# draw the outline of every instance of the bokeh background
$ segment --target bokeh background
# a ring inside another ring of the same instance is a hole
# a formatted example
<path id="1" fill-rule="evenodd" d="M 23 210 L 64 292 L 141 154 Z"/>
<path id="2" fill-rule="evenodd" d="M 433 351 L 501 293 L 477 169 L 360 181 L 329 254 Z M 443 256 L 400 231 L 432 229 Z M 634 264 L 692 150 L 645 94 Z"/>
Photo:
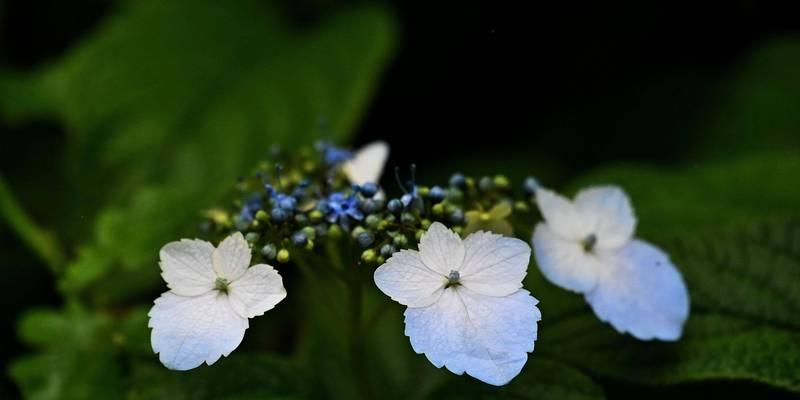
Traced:
<path id="1" fill-rule="evenodd" d="M 96 381 L 155 382 L 157 375 L 131 378 L 132 359 L 147 359 L 148 341 L 119 327 L 143 325 L 128 312 L 146 306 L 162 289 L 154 257 L 161 244 L 195 231 L 199 210 L 221 202 L 237 176 L 246 172 L 276 144 L 291 148 L 325 139 L 356 146 L 380 138 L 392 144 L 389 168 L 416 163 L 421 183 L 443 183 L 451 173 L 506 174 L 517 183 L 530 174 L 546 185 L 570 192 L 587 183 L 620 183 L 630 192 L 641 220 L 639 234 L 669 249 L 688 279 L 695 318 L 704 323 L 689 330 L 707 334 L 680 353 L 668 352 L 675 365 L 641 367 L 633 380 L 618 356 L 604 359 L 598 342 L 563 350 L 569 364 L 591 377 L 597 384 L 577 398 L 595 398 L 598 389 L 608 398 L 701 398 L 709 393 L 789 398 L 800 390 L 800 147 L 800 30 L 789 9 L 759 1 L 682 5 L 677 3 L 608 5 L 477 3 L 379 2 L 323 0 L 285 1 L 5 1 L 0 1 L 0 242 L 0 364 L 6 366 L 0 385 L 0 399 L 28 396 L 43 399 L 119 393 L 94 386 Z M 245 347 L 288 353 L 294 342 L 291 331 L 280 331 L 268 340 L 246 338 Z M 273 325 L 262 324 L 264 332 L 290 320 L 298 310 L 291 305 L 276 311 Z M 711 339 L 733 330 L 745 334 L 719 342 Z M 396 191 L 390 175 L 383 185 Z M 76 366 L 88 370 L 73 376 Z"/>

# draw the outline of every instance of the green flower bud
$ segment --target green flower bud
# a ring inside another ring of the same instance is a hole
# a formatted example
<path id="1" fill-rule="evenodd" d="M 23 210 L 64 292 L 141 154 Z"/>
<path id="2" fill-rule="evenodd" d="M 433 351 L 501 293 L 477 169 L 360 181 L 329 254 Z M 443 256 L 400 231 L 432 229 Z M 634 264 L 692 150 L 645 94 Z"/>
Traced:
<path id="1" fill-rule="evenodd" d="M 376 229 L 380 231 L 382 231 L 388 228 L 389 224 L 390 223 L 386 220 L 381 220 L 378 224 Z"/>
<path id="2" fill-rule="evenodd" d="M 259 234 L 255 232 L 250 232 L 245 235 L 245 239 L 247 242 L 252 244 L 254 242 L 258 240 L 259 236 Z"/>
<path id="3" fill-rule="evenodd" d="M 480 179 L 480 180 L 478 184 L 479 189 L 483 191 L 488 191 L 492 190 L 494 186 L 494 182 L 493 181 L 490 177 L 486 176 L 485 176 Z"/>
<path id="4" fill-rule="evenodd" d="M 277 256 L 277 261 L 281 263 L 285 263 L 289 262 L 290 258 L 290 254 L 288 250 L 284 248 L 283 248 L 278 251 Z"/>
<path id="5" fill-rule="evenodd" d="M 363 251 L 361 255 L 361 260 L 365 262 L 370 263 L 374 262 L 376 259 L 376 253 L 374 249 L 368 249 L 364 251 Z"/>
<path id="6" fill-rule="evenodd" d="M 519 211 L 525 212 L 529 211 L 529 207 L 528 206 L 525 202 L 521 201 L 516 201 L 513 208 Z"/>
<path id="7" fill-rule="evenodd" d="M 413 224 L 416 222 L 416 218 L 410 213 L 404 212 L 401 216 L 401 223 L 406 224 Z"/>
<path id="8" fill-rule="evenodd" d="M 305 227 L 300 230 L 306 235 L 306 237 L 310 240 L 314 239 L 316 236 L 316 231 L 314 227 L 308 226 Z"/>
<path id="9" fill-rule="evenodd" d="M 382 256 L 378 256 L 376 259 L 376 263 L 381 265 L 385 263 L 385 258 Z"/>
<path id="10" fill-rule="evenodd" d="M 406 236 L 402 234 L 397 234 L 393 239 L 393 243 L 398 247 L 403 248 L 408 245 L 408 241 Z"/>
<path id="11" fill-rule="evenodd" d="M 307 241 L 306 246 L 305 244 L 305 249 L 310 251 L 313 250 L 314 246 L 314 242 L 313 240 L 309 238 Z"/>
<path id="12" fill-rule="evenodd" d="M 463 227 L 461 226 L 454 226 L 452 229 L 455 234 L 461 235 L 463 232 Z"/>
<path id="13" fill-rule="evenodd" d="M 418 195 L 422 197 L 427 197 L 429 193 L 430 189 L 426 186 L 419 186 L 417 187 Z"/>
<path id="14" fill-rule="evenodd" d="M 434 204 L 431 210 L 433 214 L 439 216 L 443 215 L 445 210 L 445 206 L 441 203 Z"/>
<path id="15" fill-rule="evenodd" d="M 321 221 L 324 215 L 323 214 L 320 210 L 313 210 L 309 213 L 309 217 L 312 222 L 316 223 Z"/>
<path id="16" fill-rule="evenodd" d="M 255 215 L 256 220 L 266 222 L 270 221 L 269 220 L 269 214 L 264 210 L 258 210 Z"/>
<path id="17" fill-rule="evenodd" d="M 351 231 L 351 235 L 353 239 L 357 238 L 360 234 L 365 232 L 366 230 L 361 226 L 357 226 Z"/>
<path id="18" fill-rule="evenodd" d="M 304 214 L 296 214 L 295 216 L 295 220 L 299 225 L 304 226 L 308 224 L 310 222 L 309 221 L 308 217 Z"/>
<path id="19" fill-rule="evenodd" d="M 450 188 L 452 189 L 448 190 L 447 197 L 448 200 L 454 202 L 460 202 L 463 198 L 463 193 L 461 190 L 454 188 Z"/>
<path id="20" fill-rule="evenodd" d="M 420 241 L 422 237 L 425 233 L 425 231 L 423 230 L 417 230 L 415 233 L 415 239 L 418 241 Z"/>
<path id="21" fill-rule="evenodd" d="M 426 230 L 430 227 L 431 223 L 432 222 L 428 219 L 422 219 L 421 222 L 421 227 Z"/>
<path id="22" fill-rule="evenodd" d="M 381 221 L 379 216 L 372 214 L 366 217 L 365 222 L 368 227 L 372 228 L 376 228 L 379 224 Z"/>
<path id="23" fill-rule="evenodd" d="M 510 187 L 510 183 L 508 179 L 508 178 L 503 175 L 496 175 L 493 180 L 493 183 L 495 187 L 501 190 L 504 190 L 509 188 Z"/>

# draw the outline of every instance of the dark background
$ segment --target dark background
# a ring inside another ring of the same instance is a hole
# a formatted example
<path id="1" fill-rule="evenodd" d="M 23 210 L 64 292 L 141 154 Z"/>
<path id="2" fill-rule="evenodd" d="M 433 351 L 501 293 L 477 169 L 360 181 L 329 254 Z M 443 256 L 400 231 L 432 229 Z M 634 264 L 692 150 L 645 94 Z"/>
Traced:
<path id="1" fill-rule="evenodd" d="M 505 159 L 530 160 L 530 172 L 552 182 L 562 182 L 595 166 L 619 160 L 642 160 L 666 165 L 691 162 L 695 144 L 703 139 L 695 123 L 732 70 L 751 50 L 777 37 L 800 33 L 790 22 L 797 14 L 785 7 L 758 1 L 735 1 L 719 5 L 702 2 L 682 4 L 676 2 L 579 5 L 575 3 L 529 5 L 523 8 L 517 3 L 492 2 L 437 4 L 430 2 L 391 2 L 400 22 L 401 38 L 397 54 L 386 72 L 355 138 L 357 144 L 381 138 L 392 144 L 391 166 L 418 163 L 420 180 L 442 178 L 441 168 L 477 154 L 488 155 L 490 163 L 462 165 L 465 170 L 501 169 Z M 56 59 L 92 30 L 114 6 L 110 1 L 48 1 L 0 1 L 0 66 L 26 70 Z M 21 311 L 34 305 L 55 304 L 59 301 L 48 272 L 9 232 L 1 231 L 0 246 L 4 267 L 15 271 L 0 282 L 0 365 L 25 351 L 15 338 L 15 320 Z M 63 140 L 64 133 L 58 125 L 10 126 L 0 120 L 3 137 L 0 153 L 1 173 L 14 184 L 31 168 L 47 168 L 48 157 Z M 721 382 L 717 384 L 686 385 L 659 391 L 608 382 L 609 398 L 673 397 L 678 396 L 700 398 L 706 393 L 747 396 L 759 393 L 777 397 L 788 396 L 754 384 Z M 344 5 L 337 1 L 285 2 L 284 9 L 297 24 L 309 24 Z M 0 379 L 0 399 L 17 396 L 13 383 Z M 37 131 L 35 139 L 25 133 Z"/>

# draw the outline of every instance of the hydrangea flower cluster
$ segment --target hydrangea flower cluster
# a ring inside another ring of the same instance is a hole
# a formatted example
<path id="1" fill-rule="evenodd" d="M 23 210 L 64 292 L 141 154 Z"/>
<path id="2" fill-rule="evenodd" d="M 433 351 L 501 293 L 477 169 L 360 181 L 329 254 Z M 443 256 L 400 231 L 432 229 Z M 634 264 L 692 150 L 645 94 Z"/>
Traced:
<path id="1" fill-rule="evenodd" d="M 167 368 L 184 370 L 211 363 L 233 351 L 241 342 L 249 320 L 276 306 L 287 295 L 274 265 L 297 264 L 323 252 L 341 250 L 341 254 L 355 254 L 343 268 L 374 268 L 374 282 L 378 289 L 405 307 L 405 330 L 413 350 L 426 356 L 433 365 L 495 385 L 504 385 L 519 374 L 535 346 L 541 314 L 536 297 L 522 287 L 532 251 L 528 242 L 512 237 L 535 222 L 537 207 L 545 221 L 535 227 L 531 241 L 538 266 L 546 278 L 560 287 L 583 294 L 596 315 L 619 331 L 640 339 L 678 340 L 689 311 L 688 293 L 678 270 L 661 250 L 646 242 L 633 239 L 635 219 L 630 201 L 619 187 L 597 187 L 584 190 L 572 202 L 543 187 L 533 177 L 525 180 L 519 193 L 513 191 L 509 180 L 502 175 L 475 178 L 456 173 L 443 185 L 426 186 L 416 183 L 415 166 L 393 170 L 400 193 L 389 197 L 378 184 L 390 151 L 387 144 L 377 141 L 355 152 L 324 143 L 289 154 L 277 149 L 249 175 L 239 179 L 229 206 L 207 210 L 201 229 L 206 238 L 221 243 L 217 248 L 202 239 L 168 243 L 160 252 L 162 275 L 170 289 L 157 300 L 149 315 L 153 348 Z"/>

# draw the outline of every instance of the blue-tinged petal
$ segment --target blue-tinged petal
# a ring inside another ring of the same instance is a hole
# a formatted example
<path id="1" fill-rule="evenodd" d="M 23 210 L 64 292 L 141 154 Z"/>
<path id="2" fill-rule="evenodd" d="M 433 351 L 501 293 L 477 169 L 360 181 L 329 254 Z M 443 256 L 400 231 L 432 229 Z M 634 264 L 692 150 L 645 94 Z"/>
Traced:
<path id="1" fill-rule="evenodd" d="M 584 293 L 594 288 L 596 284 L 597 275 L 604 266 L 594 254 L 586 252 L 578 241 L 565 239 L 551 230 L 547 225 L 541 223 L 536 226 L 532 240 L 535 257 L 539 269 L 548 280 L 561 287 L 579 293 Z"/>
<path id="2" fill-rule="evenodd" d="M 671 262 L 666 254 L 652 244 L 639 240 L 633 240 L 623 247 L 614 251 L 602 252 L 598 255 L 606 267 L 598 275 L 596 288 L 585 295 L 587 301 L 601 320 L 609 322 L 619 332 L 627 332 L 641 340 L 655 339 L 673 341 L 681 338 L 683 326 L 689 315 L 689 295 L 681 274 Z"/>
<path id="3" fill-rule="evenodd" d="M 455 286 L 445 290 L 439 299 L 429 307 L 417 308 L 410 307 L 405 311 L 406 334 L 410 339 L 413 349 L 418 353 L 424 354 L 435 367 L 444 367 L 456 374 L 466 373 L 484 382 L 498 386 L 506 384 L 520 372 L 527 360 L 528 353 L 533 351 L 537 333 L 537 323 L 542 317 L 536 305 L 538 301 L 525 290 L 520 290 L 508 296 L 500 297 L 481 295 L 462 286 Z"/>
<path id="4" fill-rule="evenodd" d="M 226 295 L 216 291 L 211 291 L 203 295 L 191 297 L 180 296 L 170 292 L 163 293 L 156 301 L 148 315 L 150 319 L 148 325 L 151 329 L 151 344 L 154 352 L 159 354 L 160 361 L 169 369 L 184 370 L 195 368 L 204 362 L 209 365 L 213 364 L 222 356 L 227 356 L 238 347 L 249 324 L 247 319 L 240 316 L 233 309 Z"/>

